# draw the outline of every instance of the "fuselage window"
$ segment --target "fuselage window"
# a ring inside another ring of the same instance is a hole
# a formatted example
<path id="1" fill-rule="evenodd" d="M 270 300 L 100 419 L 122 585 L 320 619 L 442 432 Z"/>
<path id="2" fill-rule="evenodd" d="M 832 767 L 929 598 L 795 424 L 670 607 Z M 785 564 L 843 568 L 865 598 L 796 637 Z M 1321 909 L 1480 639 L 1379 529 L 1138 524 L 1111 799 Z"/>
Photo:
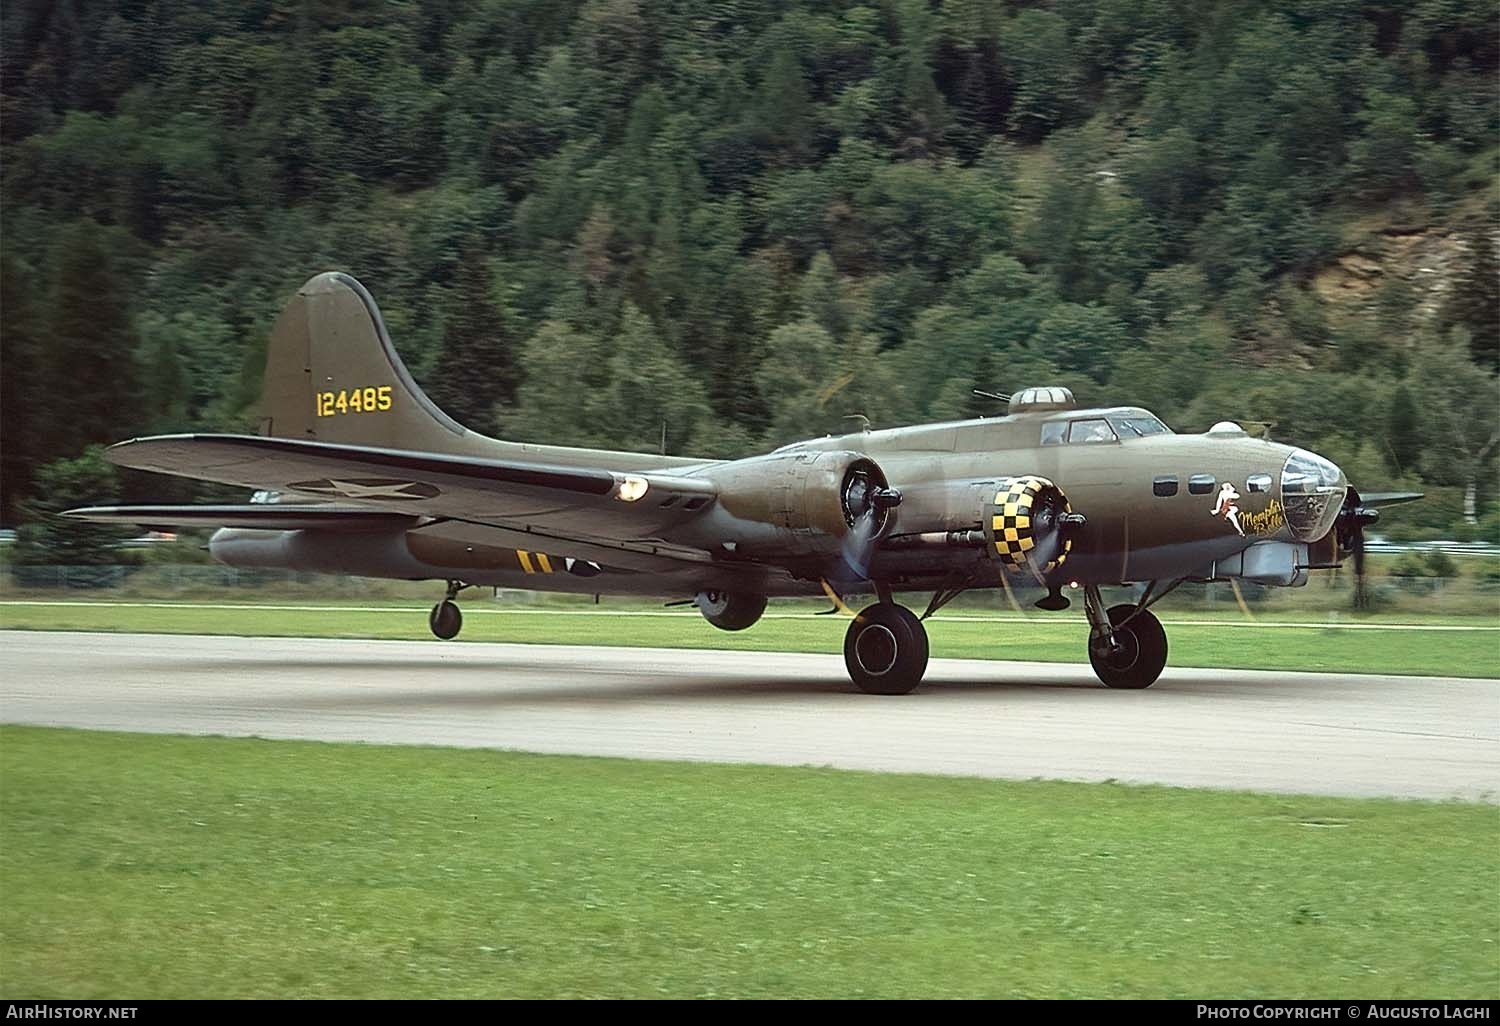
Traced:
<path id="1" fill-rule="evenodd" d="M 1116 438 L 1107 421 L 1102 418 L 1073 421 L 1070 425 L 1068 436 L 1069 444 L 1087 444 L 1116 441 Z"/>
<path id="2" fill-rule="evenodd" d="M 1067 426 L 1066 422 L 1051 422 L 1042 424 L 1041 445 L 1045 446 L 1062 444 L 1065 437 Z"/>
<path id="3" fill-rule="evenodd" d="M 1252 474 L 1247 479 L 1247 487 L 1250 492 L 1254 492 L 1265 493 L 1270 491 L 1272 483 L 1272 477 L 1267 474 Z"/>
<path id="4" fill-rule="evenodd" d="M 1207 494 L 1213 492 L 1216 486 L 1216 478 L 1212 475 L 1206 474 L 1192 475 L 1189 481 L 1189 493 L 1194 494 Z"/>
<path id="5" fill-rule="evenodd" d="M 1155 477 L 1153 481 L 1153 493 L 1159 497 L 1175 496 L 1179 490 L 1179 480 L 1175 475 Z"/>

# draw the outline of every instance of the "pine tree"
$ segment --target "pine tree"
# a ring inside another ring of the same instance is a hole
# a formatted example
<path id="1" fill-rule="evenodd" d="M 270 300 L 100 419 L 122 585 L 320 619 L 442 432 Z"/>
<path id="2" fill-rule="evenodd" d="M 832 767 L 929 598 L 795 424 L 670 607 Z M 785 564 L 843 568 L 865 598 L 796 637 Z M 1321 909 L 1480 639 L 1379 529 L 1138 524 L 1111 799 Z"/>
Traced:
<path id="1" fill-rule="evenodd" d="M 1387 457 L 1392 471 L 1398 475 L 1416 472 L 1421 455 L 1422 445 L 1417 411 L 1410 389 L 1403 383 L 1396 388 L 1392 397 L 1387 429 L 1388 447 Z"/>
<path id="2" fill-rule="evenodd" d="M 820 251 L 813 258 L 798 290 L 799 305 L 804 314 L 825 329 L 833 338 L 840 339 L 846 337 L 853 327 L 854 312 L 845 296 L 838 272 L 826 251 Z"/>
<path id="3" fill-rule="evenodd" d="M 501 434 L 508 439 L 557 445 L 608 446 L 614 443 L 599 423 L 592 406 L 599 389 L 605 384 L 604 375 L 606 348 L 598 338 L 559 320 L 545 321 L 521 349 L 520 360 L 525 386 L 517 391 L 514 404 L 501 411 Z"/>
<path id="4" fill-rule="evenodd" d="M 7 253 L 0 257 L 0 359 L 0 496 L 4 522 L 9 523 L 19 497 L 26 492 L 39 457 L 39 442 L 47 433 L 42 421 L 52 409 L 45 403 L 30 403 L 40 385 L 39 348 L 42 331 L 31 295 L 25 284 L 24 269 Z"/>
<path id="5" fill-rule="evenodd" d="M 143 399 L 151 415 L 150 428 L 166 432 L 180 430 L 185 426 L 187 398 L 190 393 L 190 385 L 183 371 L 183 362 L 172 334 L 167 331 L 160 331 L 150 341 L 142 355 L 144 387 Z"/>
<path id="6" fill-rule="evenodd" d="M 1470 258 L 1465 274 L 1455 283 L 1454 291 L 1443 314 L 1444 326 L 1460 324 L 1469 330 L 1471 352 L 1475 361 L 1494 370 L 1500 370 L 1500 271 L 1495 258 L 1493 243 L 1485 233 L 1476 232 L 1468 239 Z"/>
<path id="7" fill-rule="evenodd" d="M 932 15 L 925 2 L 904 4 L 900 10 L 903 51 L 902 104 L 907 115 L 904 138 L 899 149 L 903 156 L 910 158 L 929 156 L 939 149 L 948 128 L 950 119 L 945 102 L 934 80 L 931 59 L 934 31 Z"/>
<path id="8" fill-rule="evenodd" d="M 42 361 L 46 381 L 59 391 L 59 401 L 65 403 L 66 415 L 51 418 L 44 427 L 46 450 L 53 454 L 77 454 L 88 444 L 113 442 L 151 419 L 151 412 L 140 409 L 135 361 L 136 339 L 128 307 L 128 289 L 111 261 L 109 233 L 92 222 L 82 221 L 59 233 L 53 251 L 53 281 L 49 306 L 51 314 Z"/>
<path id="9" fill-rule="evenodd" d="M 809 120 L 810 103 L 800 62 L 795 54 L 785 47 L 776 51 L 760 88 L 759 109 L 761 127 L 768 139 L 796 162 L 805 156 L 810 149 L 811 135 Z"/>
<path id="10" fill-rule="evenodd" d="M 497 404 L 512 402 L 517 389 L 514 348 L 505 317 L 494 298 L 489 260 L 472 247 L 461 258 L 448 318 L 444 326 L 442 346 L 426 390 L 437 405 L 464 426 L 483 432 L 494 431 Z"/>
<path id="11" fill-rule="evenodd" d="M 693 436 L 698 422 L 708 417 L 709 409 L 703 388 L 646 315 L 627 301 L 623 309 L 619 335 L 613 342 L 614 352 L 608 362 L 608 376 L 592 408 L 612 447 L 645 452 L 656 451 L 661 446 L 664 426 L 667 453 L 682 453 L 684 441 Z"/>

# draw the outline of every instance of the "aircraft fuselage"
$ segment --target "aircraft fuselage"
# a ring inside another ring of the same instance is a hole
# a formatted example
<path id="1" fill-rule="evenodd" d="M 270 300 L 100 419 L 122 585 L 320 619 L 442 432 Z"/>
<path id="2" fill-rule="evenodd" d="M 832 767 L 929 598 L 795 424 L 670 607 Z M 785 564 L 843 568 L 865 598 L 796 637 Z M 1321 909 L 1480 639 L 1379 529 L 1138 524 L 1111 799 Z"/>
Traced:
<path id="1" fill-rule="evenodd" d="M 1163 432 L 1137 437 L 1110 427 L 1110 438 L 1068 440 L 1080 425 L 1155 421 L 1144 409 L 1076 409 L 831 436 L 786 446 L 771 457 L 849 451 L 875 459 L 902 496 L 873 570 L 903 587 L 925 587 L 960 572 L 981 571 L 989 555 L 982 546 L 921 543 L 925 536 L 981 529 L 983 507 L 1005 479 L 1034 476 L 1056 483 L 1085 522 L 1058 574 L 1069 582 L 1108 584 L 1181 577 L 1247 576 L 1289 586 L 1305 582 L 1305 568 L 1320 558 L 1311 545 L 1327 536 L 1346 484 L 1331 463 L 1321 498 L 1327 505 L 1299 524 L 1288 519 L 1288 503 L 1309 502 L 1308 495 L 1287 496 L 1282 487 L 1289 460 L 1301 450 L 1229 430 L 1187 436 Z M 513 545 L 494 545 L 494 530 L 448 520 L 374 532 L 220 530 L 210 544 L 215 557 L 232 565 L 308 569 L 364 576 L 461 579 L 474 584 L 581 593 L 666 594 L 745 586 L 748 572 L 766 594 L 815 594 L 821 590 L 817 574 L 751 566 L 730 550 L 717 559 L 667 570 L 632 563 L 630 555 L 518 531 Z M 678 525 L 660 524 L 660 541 L 694 547 L 724 529 L 725 513 L 711 509 Z M 683 476 L 711 476 L 720 463 L 670 461 L 669 470 Z M 1257 557 L 1248 569 L 1239 556 L 1254 546 Z"/>

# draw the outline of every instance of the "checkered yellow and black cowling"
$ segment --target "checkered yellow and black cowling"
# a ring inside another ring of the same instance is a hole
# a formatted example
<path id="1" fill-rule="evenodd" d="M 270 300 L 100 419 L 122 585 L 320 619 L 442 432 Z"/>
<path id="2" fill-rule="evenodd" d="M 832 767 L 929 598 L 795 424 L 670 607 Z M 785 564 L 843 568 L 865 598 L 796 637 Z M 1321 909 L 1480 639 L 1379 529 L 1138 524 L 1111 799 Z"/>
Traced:
<path id="1" fill-rule="evenodd" d="M 1071 508 L 1062 492 L 1048 479 L 1032 476 L 1001 480 L 993 501 L 986 512 L 986 526 L 992 546 L 992 555 L 1008 569 L 1028 569 L 1040 575 L 1048 574 L 1062 565 L 1071 549 L 1072 539 L 1063 538 L 1044 564 L 1037 565 L 1033 557 L 1038 544 L 1036 514 L 1045 496 L 1052 492 L 1061 506 L 1060 513 L 1071 513 Z"/>

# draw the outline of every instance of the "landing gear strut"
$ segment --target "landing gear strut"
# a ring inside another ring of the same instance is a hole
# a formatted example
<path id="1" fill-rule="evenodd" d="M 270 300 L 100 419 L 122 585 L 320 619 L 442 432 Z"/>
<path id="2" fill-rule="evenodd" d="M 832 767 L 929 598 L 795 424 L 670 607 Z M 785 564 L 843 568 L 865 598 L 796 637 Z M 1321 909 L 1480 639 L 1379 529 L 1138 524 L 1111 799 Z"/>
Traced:
<path id="1" fill-rule="evenodd" d="M 1165 666 L 1168 648 L 1165 632 L 1158 619 L 1145 607 L 1150 588 L 1140 604 L 1120 604 L 1104 610 L 1098 587 L 1092 585 L 1085 587 L 1085 609 L 1091 628 L 1088 646 L 1090 661 L 1098 677 L 1107 687 L 1119 689 L 1145 689 L 1155 682 Z"/>
<path id="2" fill-rule="evenodd" d="M 845 638 L 844 655 L 847 669 L 856 686 L 867 694 L 900 695 L 910 693 L 920 682 L 928 664 L 929 648 L 925 627 L 911 610 L 885 599 L 862 611 L 850 624 Z M 888 596 L 888 590 L 880 589 Z"/>
<path id="3" fill-rule="evenodd" d="M 429 615 L 429 626 L 435 636 L 443 640 L 450 640 L 458 635 L 462 627 L 462 614 L 454 599 L 460 591 L 470 586 L 456 580 L 448 580 L 444 599 L 433 607 Z"/>

